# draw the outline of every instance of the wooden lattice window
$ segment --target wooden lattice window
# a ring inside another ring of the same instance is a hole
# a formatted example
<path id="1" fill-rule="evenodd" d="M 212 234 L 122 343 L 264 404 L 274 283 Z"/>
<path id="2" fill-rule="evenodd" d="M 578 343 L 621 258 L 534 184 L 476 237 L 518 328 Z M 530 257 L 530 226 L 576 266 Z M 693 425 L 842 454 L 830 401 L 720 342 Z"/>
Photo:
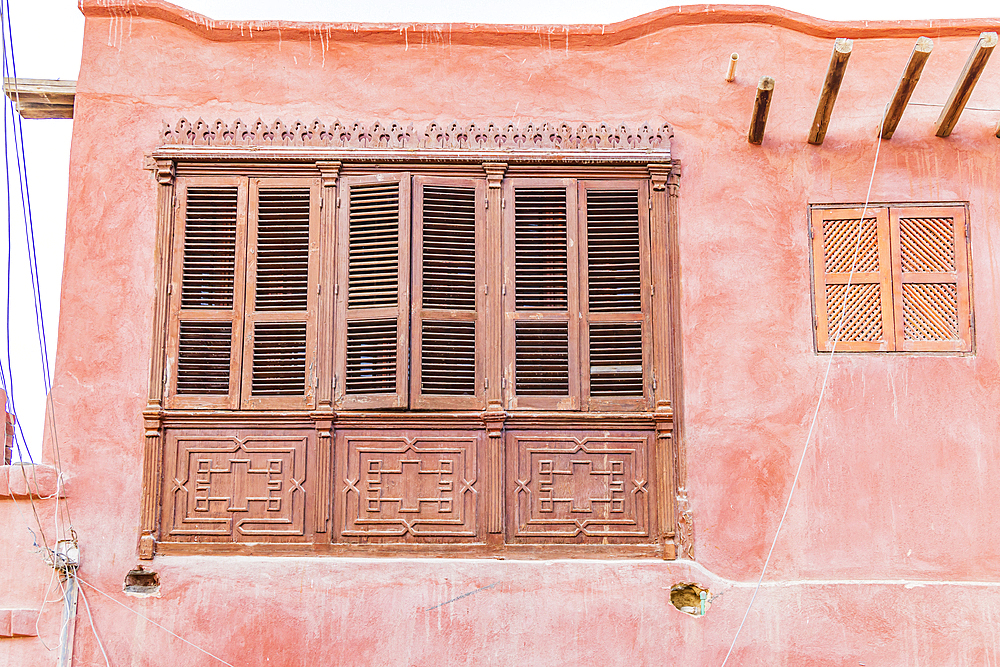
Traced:
<path id="1" fill-rule="evenodd" d="M 167 406 L 236 409 L 310 408 L 315 386 L 316 243 L 319 183 L 312 179 L 223 177 L 179 180 L 170 295 L 170 329 L 166 366 Z"/>
<path id="2" fill-rule="evenodd" d="M 962 205 L 882 205 L 867 207 L 814 207 L 811 212 L 817 349 L 825 351 L 869 351 L 969 352 L 972 348 L 972 321 L 967 209 Z"/>

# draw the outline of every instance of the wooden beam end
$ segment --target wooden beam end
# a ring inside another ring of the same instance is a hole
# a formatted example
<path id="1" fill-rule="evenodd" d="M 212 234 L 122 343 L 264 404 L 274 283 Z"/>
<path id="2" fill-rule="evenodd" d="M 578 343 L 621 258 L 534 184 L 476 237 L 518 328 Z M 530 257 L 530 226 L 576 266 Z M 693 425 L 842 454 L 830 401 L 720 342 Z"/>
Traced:
<path id="1" fill-rule="evenodd" d="M 748 135 L 748 142 L 755 145 L 760 145 L 762 142 L 775 82 L 773 77 L 767 76 L 763 76 L 759 81 L 753 110 L 751 123 Z"/>

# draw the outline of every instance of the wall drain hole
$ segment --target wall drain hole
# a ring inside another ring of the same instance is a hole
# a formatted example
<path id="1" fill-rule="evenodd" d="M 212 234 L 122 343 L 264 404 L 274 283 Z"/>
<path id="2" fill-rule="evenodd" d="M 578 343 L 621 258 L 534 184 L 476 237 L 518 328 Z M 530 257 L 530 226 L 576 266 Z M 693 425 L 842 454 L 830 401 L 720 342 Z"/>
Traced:
<path id="1" fill-rule="evenodd" d="M 154 596 L 159 594 L 160 583 L 158 573 L 153 571 L 145 570 L 141 565 L 127 573 L 124 583 L 124 593 L 139 596 Z"/>
<path id="2" fill-rule="evenodd" d="M 678 583 L 671 587 L 670 596 L 671 603 L 679 610 L 693 616 L 699 616 L 704 615 L 707 610 L 710 595 L 708 589 L 704 588 L 692 583 Z"/>

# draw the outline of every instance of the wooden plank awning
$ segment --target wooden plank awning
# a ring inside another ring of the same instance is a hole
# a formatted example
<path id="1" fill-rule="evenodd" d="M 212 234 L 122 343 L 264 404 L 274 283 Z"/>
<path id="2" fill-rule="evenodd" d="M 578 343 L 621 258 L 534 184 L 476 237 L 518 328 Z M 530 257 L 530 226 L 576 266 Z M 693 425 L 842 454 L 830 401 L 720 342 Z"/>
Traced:
<path id="1" fill-rule="evenodd" d="M 4 78 L 3 91 L 14 103 L 17 111 L 24 119 L 73 119 L 76 80 L 52 80 L 44 79 Z"/>

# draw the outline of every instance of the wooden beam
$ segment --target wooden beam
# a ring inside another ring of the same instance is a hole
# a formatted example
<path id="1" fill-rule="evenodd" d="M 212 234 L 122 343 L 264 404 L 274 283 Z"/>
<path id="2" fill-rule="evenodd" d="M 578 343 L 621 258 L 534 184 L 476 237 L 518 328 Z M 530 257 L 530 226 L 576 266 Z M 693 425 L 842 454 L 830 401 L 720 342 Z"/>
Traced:
<path id="1" fill-rule="evenodd" d="M 851 39 L 837 38 L 834 45 L 834 49 L 819 100 L 816 112 L 807 142 L 814 145 L 821 145 L 825 138 L 834 106 L 846 69 L 852 49 L 853 43 Z"/>
<path id="2" fill-rule="evenodd" d="M 983 32 L 980 37 L 969 58 L 937 121 L 936 135 L 943 138 L 949 136 L 953 130 L 994 48 L 997 44 L 998 37 L 996 32 Z"/>
<path id="3" fill-rule="evenodd" d="M 760 80 L 758 85 L 748 137 L 748 142 L 752 144 L 761 145 L 764 133 L 774 86 L 774 78 L 767 76 L 763 76 Z"/>
<path id="4" fill-rule="evenodd" d="M 933 41 L 929 38 L 921 36 L 917 40 L 885 115 L 882 126 L 881 139 L 891 140 L 907 104 L 918 82 L 924 67 L 933 47 Z"/>
<path id="5" fill-rule="evenodd" d="M 26 119 L 41 119 L 72 118 L 75 98 L 76 81 L 11 78 L 4 78 L 3 83 L 4 92 L 14 103 L 17 111 Z"/>
<path id="6" fill-rule="evenodd" d="M 732 53 L 729 61 L 728 66 L 726 77 L 726 82 L 733 82 L 735 79 L 737 63 L 739 58 L 738 53 Z"/>

